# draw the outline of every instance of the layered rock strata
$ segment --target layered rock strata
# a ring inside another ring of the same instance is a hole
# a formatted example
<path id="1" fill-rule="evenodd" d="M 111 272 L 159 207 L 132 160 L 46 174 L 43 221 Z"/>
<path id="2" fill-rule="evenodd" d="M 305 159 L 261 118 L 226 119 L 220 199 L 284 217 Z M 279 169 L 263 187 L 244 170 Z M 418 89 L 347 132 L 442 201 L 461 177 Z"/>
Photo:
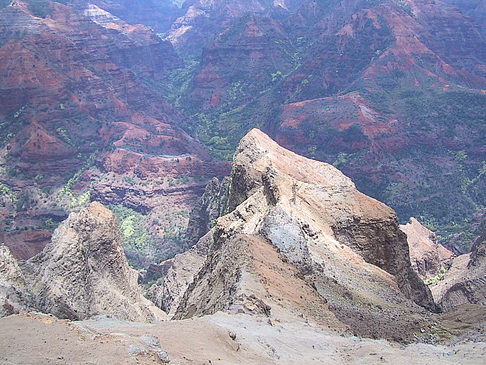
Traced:
<path id="1" fill-rule="evenodd" d="M 452 265 L 448 272 L 444 276 L 444 278 L 431 288 L 434 298 L 444 311 L 448 311 L 465 304 L 473 304 L 486 305 L 486 230 L 484 230 L 474 243 L 471 253 L 465 254 L 457 257 L 453 260 Z"/>

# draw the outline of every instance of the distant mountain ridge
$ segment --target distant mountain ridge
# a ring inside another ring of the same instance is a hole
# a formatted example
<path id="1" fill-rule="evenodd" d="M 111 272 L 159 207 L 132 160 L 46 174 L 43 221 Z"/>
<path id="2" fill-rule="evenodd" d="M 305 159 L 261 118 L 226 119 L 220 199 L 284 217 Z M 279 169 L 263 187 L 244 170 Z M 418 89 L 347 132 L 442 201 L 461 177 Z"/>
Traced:
<path id="1" fill-rule="evenodd" d="M 211 177 L 229 174 L 229 162 L 239 140 L 254 127 L 259 127 L 282 145 L 305 156 L 334 164 L 352 178 L 360 190 L 394 207 L 402 223 L 414 216 L 437 233 L 438 240 L 460 253 L 468 250 L 474 235 L 471 223 L 480 220 L 485 207 L 486 167 L 486 113 L 486 37 L 482 28 L 481 2 L 410 0 L 336 0 L 325 2 L 308 0 L 256 1 L 153 1 L 95 0 L 89 3 L 78 1 L 18 0 L 0 2 L 0 146 L 0 188 L 6 193 L 1 197 L 2 237 L 13 245 L 22 237 L 31 241 L 30 226 L 42 238 L 72 209 L 93 198 L 134 211 L 117 210 L 122 221 L 141 214 L 152 239 L 148 240 L 139 231 L 139 247 L 167 247 L 178 250 L 183 242 L 189 211 Z M 169 218 L 163 215 L 174 202 L 181 208 Z"/>

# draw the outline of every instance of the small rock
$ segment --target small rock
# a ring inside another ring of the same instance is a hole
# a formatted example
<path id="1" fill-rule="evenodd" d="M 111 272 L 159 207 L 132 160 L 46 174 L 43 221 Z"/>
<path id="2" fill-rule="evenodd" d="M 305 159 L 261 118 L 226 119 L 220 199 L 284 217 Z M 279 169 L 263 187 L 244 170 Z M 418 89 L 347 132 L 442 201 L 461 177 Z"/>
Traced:
<path id="1" fill-rule="evenodd" d="M 145 335 L 147 336 L 142 336 L 141 339 L 144 343 L 151 347 L 159 347 L 160 345 L 158 339 L 152 336 L 149 336 Z"/>
<path id="2" fill-rule="evenodd" d="M 229 331 L 228 333 L 230 338 L 234 341 L 235 341 L 237 336 L 235 335 L 237 334 L 232 331 Z"/>
<path id="3" fill-rule="evenodd" d="M 158 350 L 156 354 L 157 354 L 158 359 L 163 363 L 170 363 L 170 359 L 167 353 L 163 350 Z"/>
<path id="4" fill-rule="evenodd" d="M 148 353 L 146 349 L 142 346 L 134 344 L 130 344 L 132 345 L 129 345 L 128 350 L 129 353 L 134 356 Z"/>

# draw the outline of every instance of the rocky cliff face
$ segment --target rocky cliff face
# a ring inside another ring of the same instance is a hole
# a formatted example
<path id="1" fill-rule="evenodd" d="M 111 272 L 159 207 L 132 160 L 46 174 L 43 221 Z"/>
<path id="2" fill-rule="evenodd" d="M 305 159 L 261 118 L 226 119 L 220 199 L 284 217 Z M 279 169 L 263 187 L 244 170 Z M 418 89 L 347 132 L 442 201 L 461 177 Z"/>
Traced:
<path id="1" fill-rule="evenodd" d="M 78 213 L 73 213 L 56 230 L 51 241 L 41 253 L 19 266 L 3 247 L 2 254 L 2 285 L 8 286 L 10 292 L 17 293 L 23 306 L 29 309 L 53 314 L 60 318 L 66 318 L 75 320 L 84 319 L 100 314 L 114 314 L 123 319 L 135 321 L 151 321 L 164 318 L 164 314 L 140 294 L 137 282 L 138 273 L 129 267 L 124 252 L 116 219 L 113 213 L 95 201 Z M 8 292 L 2 299 L 4 307 L 15 309 Z"/>
<path id="2" fill-rule="evenodd" d="M 165 261 L 158 265 L 153 265 L 146 271 L 149 278 L 157 279 L 155 283 L 151 285 L 148 291 L 148 298 L 158 307 L 165 311 L 171 318 L 175 315 L 181 301 L 188 287 L 194 280 L 196 275 L 201 269 L 207 257 L 208 249 L 211 245 L 213 241 L 213 235 L 211 231 L 199 239 L 197 243 L 188 250 L 183 253 L 177 255 L 172 259 Z"/>
<path id="3" fill-rule="evenodd" d="M 28 309 L 24 302 L 23 293 L 16 288 L 22 288 L 26 285 L 23 274 L 16 260 L 12 255 L 8 247 L 3 245 L 0 248 L 0 317 L 9 315 Z"/>
<path id="4" fill-rule="evenodd" d="M 446 312 L 466 304 L 475 304 L 486 305 L 486 231 L 484 231 L 477 239 L 474 245 L 471 253 L 459 256 L 455 258 L 450 269 L 444 276 L 444 278 L 431 288 L 433 294 L 435 299 Z"/>
<path id="5" fill-rule="evenodd" d="M 230 180 L 227 176 L 220 181 L 216 178 L 214 178 L 206 185 L 205 192 L 195 205 L 190 215 L 188 226 L 186 233 L 186 245 L 191 246 L 198 242 L 198 240 L 211 230 L 218 218 L 226 213 L 228 198 L 228 192 Z"/>
<path id="6" fill-rule="evenodd" d="M 241 141 L 234 159 L 228 204 L 231 213 L 219 218 L 212 231 L 213 241 L 209 246 L 207 258 L 182 297 L 175 316 L 181 318 L 210 313 L 220 310 L 267 313 L 281 310 L 283 303 L 296 302 L 297 310 L 303 310 L 307 315 L 320 317 L 312 310 L 322 309 L 323 317 L 338 319 L 359 333 L 371 336 L 401 336 L 391 328 L 401 327 L 403 339 L 411 334 L 413 315 L 423 311 L 420 306 L 436 310 L 430 292 L 410 267 L 406 235 L 399 229 L 397 219 L 393 211 L 383 204 L 358 192 L 351 180 L 332 166 L 299 156 L 279 146 L 259 130 L 253 130 Z M 284 290 L 277 282 L 287 269 L 297 286 Z M 313 305 L 306 309 L 301 299 L 307 297 Z M 303 289 L 298 300 L 292 290 L 299 287 Z M 286 269 L 278 270 L 282 264 Z"/>
<path id="7" fill-rule="evenodd" d="M 443 246 L 437 243 L 435 234 L 423 226 L 413 216 L 406 225 L 400 225 L 400 229 L 406 233 L 409 247 L 409 251 L 412 267 L 422 280 L 428 279 L 438 275 L 441 269 L 447 269 L 451 266 L 454 254 Z"/>

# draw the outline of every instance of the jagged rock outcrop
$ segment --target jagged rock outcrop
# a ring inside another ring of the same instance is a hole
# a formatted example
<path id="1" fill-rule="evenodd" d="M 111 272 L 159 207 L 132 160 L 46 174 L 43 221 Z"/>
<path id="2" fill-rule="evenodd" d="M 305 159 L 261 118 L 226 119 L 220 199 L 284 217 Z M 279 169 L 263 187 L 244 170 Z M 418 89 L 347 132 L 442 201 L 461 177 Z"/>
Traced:
<path id="1" fill-rule="evenodd" d="M 434 298 L 441 306 L 444 311 L 448 311 L 464 304 L 477 304 L 486 305 L 486 230 L 477 239 L 472 249 L 471 253 L 462 255 L 455 258 L 450 269 L 444 276 L 444 278 L 431 288 Z"/>
<path id="2" fill-rule="evenodd" d="M 24 276 L 16 260 L 12 255 L 8 247 L 3 244 L 0 248 L 0 317 L 6 316 L 26 309 L 26 307 L 22 298 L 22 293 L 15 288 L 19 287 L 23 287 L 25 284 Z"/>
<path id="3" fill-rule="evenodd" d="M 22 292 L 23 303 L 27 308 L 53 314 L 59 317 L 78 320 L 101 314 L 113 314 L 123 319 L 137 321 L 151 321 L 165 318 L 164 314 L 150 302 L 141 295 L 137 282 L 137 272 L 129 267 L 124 253 L 116 218 L 113 213 L 99 203 L 94 202 L 77 213 L 72 213 L 56 230 L 51 241 L 42 252 L 20 266 L 8 253 L 4 253 L 1 258 L 3 270 L 0 274 L 10 287 L 10 291 Z"/>
<path id="4" fill-rule="evenodd" d="M 451 266 L 454 255 L 452 252 L 437 242 L 435 234 L 422 225 L 413 216 L 408 223 L 404 225 L 400 225 L 400 229 L 406 233 L 409 247 L 409 251 L 412 267 L 419 276 L 423 280 L 436 276 L 442 268 L 447 269 Z"/>
<path id="5" fill-rule="evenodd" d="M 226 310 L 269 313 L 282 310 L 298 290 L 310 290 L 311 302 L 330 318 L 335 316 L 359 334 L 377 337 L 388 337 L 402 340 L 410 337 L 417 322 L 416 314 L 425 311 L 415 303 L 432 310 L 436 310 L 431 294 L 410 266 L 406 236 L 399 228 L 395 213 L 385 205 L 357 191 L 352 181 L 332 166 L 299 156 L 279 146 L 262 132 L 254 129 L 242 139 L 234 159 L 228 205 L 231 212 L 217 220 L 207 258 L 180 301 L 175 317 L 183 318 Z M 277 269 L 283 265 L 292 267 L 296 287 L 284 288 L 275 278 L 283 273 Z M 262 261 L 255 259 L 262 252 L 266 252 Z M 305 315 L 316 317 L 315 310 Z"/>

